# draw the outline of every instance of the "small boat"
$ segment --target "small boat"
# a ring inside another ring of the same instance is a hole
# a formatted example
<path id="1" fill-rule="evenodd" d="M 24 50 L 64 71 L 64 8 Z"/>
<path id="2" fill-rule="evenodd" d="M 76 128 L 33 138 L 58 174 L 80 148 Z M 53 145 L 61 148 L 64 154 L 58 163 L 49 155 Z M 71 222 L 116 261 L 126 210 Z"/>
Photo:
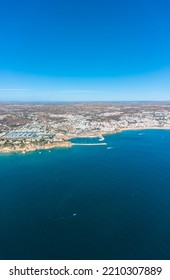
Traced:
<path id="1" fill-rule="evenodd" d="M 99 139 L 99 141 L 103 141 L 105 138 L 102 136 L 100 136 Z"/>
<path id="2" fill-rule="evenodd" d="M 73 216 L 76 216 L 78 214 L 74 213 Z"/>

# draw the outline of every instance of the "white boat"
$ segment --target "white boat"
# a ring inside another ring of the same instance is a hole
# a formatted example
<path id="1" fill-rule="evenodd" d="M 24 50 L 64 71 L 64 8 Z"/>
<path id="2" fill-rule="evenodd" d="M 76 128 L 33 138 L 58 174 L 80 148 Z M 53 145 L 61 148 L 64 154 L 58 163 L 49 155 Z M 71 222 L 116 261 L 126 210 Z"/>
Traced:
<path id="1" fill-rule="evenodd" d="M 103 141 L 105 138 L 103 136 L 99 138 L 99 141 Z"/>

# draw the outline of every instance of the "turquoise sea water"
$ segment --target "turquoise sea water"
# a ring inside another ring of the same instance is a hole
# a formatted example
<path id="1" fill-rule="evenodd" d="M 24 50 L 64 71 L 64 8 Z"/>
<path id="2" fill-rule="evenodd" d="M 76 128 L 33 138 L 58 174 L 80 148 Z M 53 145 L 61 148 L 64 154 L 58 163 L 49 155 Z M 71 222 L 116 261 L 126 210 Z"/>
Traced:
<path id="1" fill-rule="evenodd" d="M 105 137 L 106 146 L 76 146 L 72 148 L 54 149 L 50 152 L 43 150 L 41 154 L 37 152 L 26 154 L 0 155 L 0 259 L 170 259 L 170 131 L 160 130 L 146 130 L 144 131 L 128 131 Z"/>
<path id="2" fill-rule="evenodd" d="M 104 140 L 100 141 L 100 137 L 95 137 L 85 138 L 81 137 L 83 138 L 72 138 L 71 141 L 73 143 L 89 144 L 100 143 L 104 142 L 102 141 Z"/>

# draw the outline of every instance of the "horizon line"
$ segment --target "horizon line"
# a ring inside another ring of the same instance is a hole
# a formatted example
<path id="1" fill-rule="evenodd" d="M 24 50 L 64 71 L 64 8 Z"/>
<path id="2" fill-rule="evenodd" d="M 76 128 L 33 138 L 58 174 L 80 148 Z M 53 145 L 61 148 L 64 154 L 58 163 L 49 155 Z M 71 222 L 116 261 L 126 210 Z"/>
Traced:
<path id="1" fill-rule="evenodd" d="M 52 101 L 48 100 L 41 101 L 39 100 L 8 100 L 0 100 L 0 103 L 95 103 L 93 102 L 98 103 L 115 102 L 146 102 L 170 102 L 170 100 L 86 100 L 86 101 L 84 100 L 80 101 L 82 100 L 68 101 L 70 100 L 65 101 L 57 100 L 59 101 L 55 100 Z"/>

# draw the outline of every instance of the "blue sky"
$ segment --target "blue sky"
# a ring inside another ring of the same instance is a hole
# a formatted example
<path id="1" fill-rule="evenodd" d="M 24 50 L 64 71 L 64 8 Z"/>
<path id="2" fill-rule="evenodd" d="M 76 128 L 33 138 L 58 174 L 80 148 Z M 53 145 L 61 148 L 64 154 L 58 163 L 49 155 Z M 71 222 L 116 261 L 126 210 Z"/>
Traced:
<path id="1" fill-rule="evenodd" d="M 170 100 L 170 19 L 169 15 L 170 5 L 170 0 L 62 0 L 1 0 L 0 7 L 0 100 L 5 101 L 52 101 L 125 100 Z"/>

